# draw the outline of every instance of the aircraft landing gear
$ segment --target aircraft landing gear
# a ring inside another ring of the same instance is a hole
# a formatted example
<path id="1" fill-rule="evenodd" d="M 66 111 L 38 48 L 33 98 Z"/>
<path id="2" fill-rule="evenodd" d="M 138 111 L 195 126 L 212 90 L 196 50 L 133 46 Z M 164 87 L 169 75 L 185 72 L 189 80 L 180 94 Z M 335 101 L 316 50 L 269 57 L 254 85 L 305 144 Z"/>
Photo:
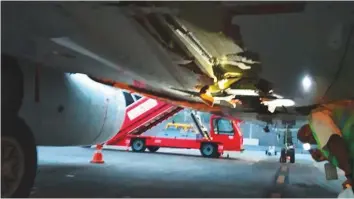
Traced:
<path id="1" fill-rule="evenodd" d="M 1 198 L 7 198 L 11 197 L 18 198 L 22 198 L 29 197 L 37 171 L 37 152 L 34 135 L 32 133 L 30 129 L 22 118 L 18 117 L 18 113 L 22 104 L 23 94 L 23 75 L 21 70 L 17 63 L 17 60 L 4 54 L 1 54 L 1 62 L 2 68 L 1 81 L 5 86 L 2 87 L 2 97 L 1 104 L 2 108 L 1 112 L 2 114 L 1 123 L 2 123 L 1 134 Z"/>
<path id="2" fill-rule="evenodd" d="M 291 148 L 285 148 L 281 149 L 281 154 L 279 160 L 280 163 L 286 163 L 289 158 L 290 162 L 291 163 L 295 163 L 295 149 Z"/>
<path id="3" fill-rule="evenodd" d="M 1 196 L 5 198 L 12 197 L 18 198 L 22 198 L 29 197 L 32 186 L 33 186 L 37 168 L 37 152 L 35 142 L 33 135 L 28 127 L 23 120 L 17 117 L 9 117 L 3 119 L 2 125 L 1 146 L 2 153 L 1 162 L 2 166 L 1 171 L 1 182 L 2 186 L 1 191 Z"/>

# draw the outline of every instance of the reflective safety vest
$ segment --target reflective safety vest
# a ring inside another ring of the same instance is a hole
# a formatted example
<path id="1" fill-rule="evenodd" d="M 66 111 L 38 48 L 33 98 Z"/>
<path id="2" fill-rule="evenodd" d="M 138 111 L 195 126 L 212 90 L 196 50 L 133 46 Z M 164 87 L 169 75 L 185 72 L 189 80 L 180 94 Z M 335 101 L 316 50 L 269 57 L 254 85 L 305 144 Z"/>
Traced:
<path id="1" fill-rule="evenodd" d="M 341 135 L 345 142 L 349 151 L 349 154 L 352 160 L 354 160 L 354 101 L 343 101 L 342 103 L 326 105 L 319 108 L 319 110 L 328 110 L 330 114 L 329 115 L 333 121 L 335 125 L 340 129 Z M 338 167 L 338 162 L 336 158 L 332 156 L 326 147 L 323 147 L 328 143 L 320 143 L 319 137 L 322 132 L 316 132 L 316 129 L 310 115 L 310 119 L 309 124 L 313 133 L 315 139 L 318 145 L 323 146 L 318 148 L 322 153 L 334 166 Z"/>

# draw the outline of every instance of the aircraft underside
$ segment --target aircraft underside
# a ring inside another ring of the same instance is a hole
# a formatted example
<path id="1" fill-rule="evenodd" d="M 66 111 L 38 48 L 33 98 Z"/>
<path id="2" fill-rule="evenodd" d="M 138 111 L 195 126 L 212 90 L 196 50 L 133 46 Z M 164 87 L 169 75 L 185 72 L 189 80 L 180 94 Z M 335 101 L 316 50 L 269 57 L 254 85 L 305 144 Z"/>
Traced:
<path id="1" fill-rule="evenodd" d="M 352 2 L 298 2 L 294 3 L 242 2 L 124 2 L 1 2 L 1 46 L 2 120 L 1 145 L 13 154 L 9 158 L 2 156 L 2 162 L 8 170 L 21 169 L 16 174 L 18 183 L 4 189 L 5 197 L 28 197 L 37 172 L 37 145 L 65 146 L 72 145 L 91 145 L 105 142 L 115 135 L 121 127 L 126 104 L 121 89 L 137 93 L 178 106 L 243 119 L 255 119 L 270 123 L 277 119 L 293 125 L 295 119 L 304 120 L 311 109 L 324 102 L 354 98 L 353 37 L 354 7 Z M 12 162 L 19 162 L 18 166 L 12 166 Z"/>
<path id="2" fill-rule="evenodd" d="M 301 2 L 291 3 L 199 2 L 68 2 L 33 2 L 29 3 L 11 2 L 3 2 L 2 44 L 3 53 L 33 61 L 45 67 L 54 67 L 65 72 L 78 72 L 86 74 L 96 80 L 168 101 L 177 105 L 186 106 L 206 111 L 218 111 L 235 114 L 252 112 L 262 114 L 278 113 L 290 115 L 307 114 L 308 108 L 304 113 L 293 107 L 301 107 L 327 101 L 354 98 L 353 90 L 349 86 L 353 80 L 349 74 L 353 74 L 353 60 L 351 44 L 353 18 L 350 3 L 305 3 Z M 312 90 L 304 92 L 300 80 L 306 75 L 310 75 L 312 82 Z"/>

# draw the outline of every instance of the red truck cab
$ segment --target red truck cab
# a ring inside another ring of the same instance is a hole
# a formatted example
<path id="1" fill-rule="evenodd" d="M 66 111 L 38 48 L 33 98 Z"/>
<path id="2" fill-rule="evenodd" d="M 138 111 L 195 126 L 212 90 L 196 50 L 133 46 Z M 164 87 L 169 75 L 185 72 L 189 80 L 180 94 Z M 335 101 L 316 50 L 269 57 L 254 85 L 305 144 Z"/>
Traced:
<path id="1" fill-rule="evenodd" d="M 215 115 L 212 115 L 210 119 L 210 138 L 211 136 L 213 142 L 215 142 L 219 143 L 223 145 L 223 150 L 232 151 L 242 151 L 243 149 L 243 137 L 242 133 L 240 129 L 240 125 L 242 121 L 235 119 L 231 118 L 227 118 Z"/>

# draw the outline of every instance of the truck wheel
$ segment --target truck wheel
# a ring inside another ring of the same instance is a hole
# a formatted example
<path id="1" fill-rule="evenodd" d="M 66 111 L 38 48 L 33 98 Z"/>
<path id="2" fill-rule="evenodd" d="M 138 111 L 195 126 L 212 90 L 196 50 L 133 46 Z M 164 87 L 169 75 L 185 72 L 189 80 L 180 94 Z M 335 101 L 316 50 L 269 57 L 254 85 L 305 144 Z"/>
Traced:
<path id="1" fill-rule="evenodd" d="M 279 161 L 281 162 L 279 163 L 286 163 L 287 159 L 286 157 L 286 153 L 285 149 L 281 149 L 281 153 Z"/>
<path id="2" fill-rule="evenodd" d="M 218 153 L 217 149 L 217 145 L 210 143 L 206 143 L 202 144 L 202 145 L 200 150 L 203 157 L 213 158 L 217 158 L 220 157 L 220 153 Z"/>
<path id="3" fill-rule="evenodd" d="M 144 152 L 146 149 L 145 140 L 141 139 L 134 139 L 132 142 L 131 147 L 132 145 L 132 150 L 135 152 Z"/>
<path id="4" fill-rule="evenodd" d="M 151 152 L 155 152 L 159 150 L 158 149 L 161 147 L 151 146 L 146 148 Z"/>
<path id="5" fill-rule="evenodd" d="M 22 119 L 15 116 L 4 118 L 2 120 L 1 145 L 1 150 L 2 154 L 1 159 L 1 196 L 5 198 L 9 197 L 20 198 L 29 197 L 31 189 L 34 183 L 37 169 L 37 151 L 34 137 L 30 129 Z"/>
<path id="6" fill-rule="evenodd" d="M 295 163 L 295 150 L 290 150 L 290 155 L 289 153 L 290 157 L 290 163 Z"/>

